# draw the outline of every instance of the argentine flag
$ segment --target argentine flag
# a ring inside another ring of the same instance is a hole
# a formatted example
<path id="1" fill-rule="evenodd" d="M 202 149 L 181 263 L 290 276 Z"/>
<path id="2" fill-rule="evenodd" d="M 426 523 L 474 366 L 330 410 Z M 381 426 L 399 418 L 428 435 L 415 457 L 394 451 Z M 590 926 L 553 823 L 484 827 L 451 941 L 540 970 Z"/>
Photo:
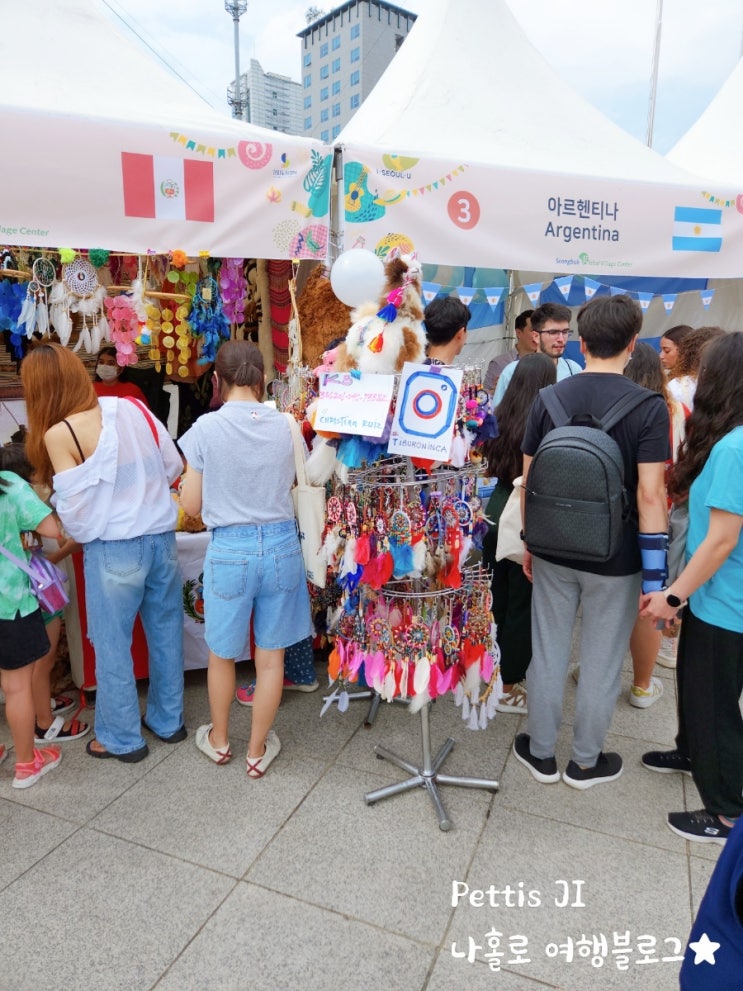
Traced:
<path id="1" fill-rule="evenodd" d="M 722 211 L 718 209 L 675 206 L 674 223 L 672 242 L 672 251 L 691 251 L 720 252 L 722 244 L 722 230 L 721 223 Z"/>

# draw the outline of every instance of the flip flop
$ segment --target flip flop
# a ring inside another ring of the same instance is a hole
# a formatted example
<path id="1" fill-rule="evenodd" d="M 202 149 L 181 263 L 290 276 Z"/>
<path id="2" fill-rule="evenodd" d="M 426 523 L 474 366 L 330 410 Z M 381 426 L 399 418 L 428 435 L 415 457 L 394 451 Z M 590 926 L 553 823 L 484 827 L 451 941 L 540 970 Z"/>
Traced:
<path id="1" fill-rule="evenodd" d="M 149 751 L 147 744 L 131 752 L 121 754 L 117 754 L 104 750 L 100 751 L 92 749 L 93 739 L 86 744 L 86 753 L 90 756 L 97 759 L 107 759 L 112 758 L 127 763 L 135 763 L 140 761 L 148 755 Z"/>

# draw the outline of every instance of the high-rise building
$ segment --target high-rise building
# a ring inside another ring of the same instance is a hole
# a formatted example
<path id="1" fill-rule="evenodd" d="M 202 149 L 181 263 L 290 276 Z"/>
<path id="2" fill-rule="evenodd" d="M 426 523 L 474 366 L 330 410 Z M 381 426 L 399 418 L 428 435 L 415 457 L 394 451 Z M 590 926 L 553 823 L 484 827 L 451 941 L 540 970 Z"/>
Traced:
<path id="1" fill-rule="evenodd" d="M 384 72 L 415 22 L 416 15 L 383 0 L 348 0 L 309 25 L 297 35 L 302 41 L 302 98 L 303 133 L 327 142 L 332 141 L 350 119 Z"/>
<path id="2" fill-rule="evenodd" d="M 286 76 L 270 72 L 264 72 L 259 62 L 255 59 L 251 59 L 248 71 L 241 75 L 242 96 L 245 108 L 244 119 L 263 127 L 291 134 L 300 134 L 304 133 L 302 109 L 302 85 Z M 234 80 L 227 91 L 234 96 Z"/>

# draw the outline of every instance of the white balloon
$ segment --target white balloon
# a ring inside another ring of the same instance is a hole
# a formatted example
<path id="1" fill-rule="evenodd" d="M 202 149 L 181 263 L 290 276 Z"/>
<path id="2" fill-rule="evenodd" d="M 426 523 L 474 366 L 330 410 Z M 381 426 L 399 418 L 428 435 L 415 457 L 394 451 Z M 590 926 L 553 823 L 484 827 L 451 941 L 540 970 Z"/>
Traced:
<path id="1" fill-rule="evenodd" d="M 330 272 L 331 287 L 337 298 L 350 307 L 356 307 L 367 301 L 376 301 L 384 285 L 384 264 L 381 258 L 369 250 L 357 248 L 344 251 L 335 261 Z"/>

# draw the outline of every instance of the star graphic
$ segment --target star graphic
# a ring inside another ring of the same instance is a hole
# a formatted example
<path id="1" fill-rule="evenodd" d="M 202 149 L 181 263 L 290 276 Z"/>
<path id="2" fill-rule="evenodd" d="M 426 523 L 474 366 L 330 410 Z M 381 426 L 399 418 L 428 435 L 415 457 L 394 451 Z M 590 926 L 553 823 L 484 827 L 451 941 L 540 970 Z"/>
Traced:
<path id="1" fill-rule="evenodd" d="M 697 965 L 702 962 L 706 962 L 712 965 L 715 964 L 714 954 L 720 947 L 720 943 L 711 941 L 705 931 L 697 942 L 689 943 L 689 949 L 695 952 L 694 964 Z"/>

